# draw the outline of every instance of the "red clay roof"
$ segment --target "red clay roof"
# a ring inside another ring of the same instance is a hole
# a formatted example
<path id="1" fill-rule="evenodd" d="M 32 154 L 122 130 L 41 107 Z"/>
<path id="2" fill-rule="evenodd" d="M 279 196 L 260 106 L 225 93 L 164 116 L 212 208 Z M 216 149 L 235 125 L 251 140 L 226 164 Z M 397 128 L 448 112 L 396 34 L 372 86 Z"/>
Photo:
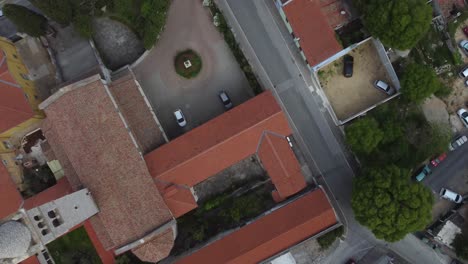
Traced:
<path id="1" fill-rule="evenodd" d="M 145 155 L 145 159 L 149 170 L 174 215 L 179 216 L 196 207 L 193 198 L 182 200 L 178 198 L 189 198 L 189 193 L 173 195 L 178 202 L 167 200 L 166 188 L 172 184 L 179 185 L 174 191 L 182 191 L 203 181 L 223 170 L 239 162 L 255 153 L 260 139 L 264 131 L 271 131 L 283 135 L 288 135 L 292 133 L 288 124 L 286 117 L 270 92 L 265 92 L 219 116 Z"/>
<path id="2" fill-rule="evenodd" d="M 174 185 L 170 185 L 166 187 L 164 186 L 160 186 L 157 183 L 158 189 L 162 190 L 163 197 L 167 205 L 171 211 L 173 215 L 177 218 L 194 209 L 198 207 L 198 205 L 194 198 L 192 193 L 190 189 L 180 186 Z"/>
<path id="3" fill-rule="evenodd" d="M 317 0 L 292 0 L 282 7 L 293 30 L 295 37 L 300 39 L 299 40 L 300 45 L 310 66 L 314 66 L 335 54 L 341 50 L 341 47 L 336 39 L 334 30 L 329 25 L 326 18 L 323 14 L 320 6 Z"/>
<path id="4" fill-rule="evenodd" d="M 68 180 L 64 177 L 56 182 L 58 183 L 37 194 L 25 200 L 23 208 L 24 207 L 27 211 L 33 208 L 54 200 L 58 199 L 64 196 L 73 192 Z"/>
<path id="5" fill-rule="evenodd" d="M 257 263 L 270 257 L 336 224 L 337 222 L 336 216 L 327 198 L 322 190 L 318 189 L 275 211 L 210 244 L 175 263 L 181 264 L 204 263 L 228 263 L 232 264 L 237 263 L 242 264 Z"/>
<path id="6" fill-rule="evenodd" d="M 40 105 L 45 109 L 48 125 L 44 127 L 43 131 L 53 151 L 59 146 L 60 151 L 54 153 L 59 160 L 67 160 L 71 163 L 68 169 L 74 169 L 77 177 L 82 186 L 89 189 L 100 211 L 96 216 L 98 221 L 90 220 L 105 249 L 123 246 L 140 238 L 172 219 L 172 216 L 155 186 L 143 159 L 139 154 L 134 142 L 131 137 L 109 94 L 98 75 L 96 75 L 61 89 L 55 94 Z M 167 256 L 169 252 L 166 245 L 174 243 L 172 239 L 152 248 L 158 251 L 159 256 Z M 65 169 L 65 176 L 74 175 Z M 159 258 L 151 261 L 158 262 Z"/>
<path id="7" fill-rule="evenodd" d="M 301 171 L 301 167 L 289 145 L 287 140 L 283 137 L 269 133 L 265 133 L 258 152 L 258 155 L 265 169 L 272 180 L 278 192 L 278 195 L 282 198 L 286 198 L 304 189 L 307 185 Z"/>
<path id="8" fill-rule="evenodd" d="M 105 249 L 104 248 L 102 244 L 98 238 L 96 233 L 90 221 L 88 220 L 84 223 L 84 227 L 88 235 L 88 236 L 92 243 L 101 260 L 103 264 L 114 264 L 115 260 L 114 256 L 112 252 Z"/>
<path id="9" fill-rule="evenodd" d="M 0 202 L 1 200 L 0 209 L 0 220 L 16 212 L 20 207 L 23 200 L 22 197 L 16 187 L 7 170 L 2 163 L 0 165 Z"/>
<path id="10" fill-rule="evenodd" d="M 0 116 L 2 117 L 0 120 L 0 133 L 18 125 L 34 116 L 34 112 L 26 99 L 22 89 L 20 87 L 15 81 L 8 70 L 6 58 L 0 49 Z"/>
<path id="11" fill-rule="evenodd" d="M 37 256 L 34 255 L 22 261 L 21 264 L 40 264 L 39 260 L 38 260 Z"/>

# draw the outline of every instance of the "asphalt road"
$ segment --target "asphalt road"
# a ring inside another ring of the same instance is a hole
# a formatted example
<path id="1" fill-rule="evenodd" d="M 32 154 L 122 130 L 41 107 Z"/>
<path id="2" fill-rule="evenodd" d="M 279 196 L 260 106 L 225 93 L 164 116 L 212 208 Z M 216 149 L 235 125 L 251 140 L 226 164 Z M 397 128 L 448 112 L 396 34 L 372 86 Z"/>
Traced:
<path id="1" fill-rule="evenodd" d="M 436 167 L 429 165 L 432 171 L 432 173 L 423 180 L 423 183 L 433 190 L 433 192 L 438 193 L 441 188 L 447 188 L 459 193 L 459 194 L 464 195 L 468 194 L 468 155 L 465 154 L 468 152 L 468 142 L 462 146 L 454 151 L 448 152 L 445 160 L 444 160 Z M 463 134 L 468 135 L 468 133 L 466 132 Z"/>
<path id="2" fill-rule="evenodd" d="M 358 259 L 366 253 L 376 245 L 387 247 L 412 263 L 443 263 L 433 250 L 428 247 L 411 235 L 398 243 L 388 244 L 376 239 L 369 230 L 359 225 L 354 218 L 350 203 L 353 173 L 342 144 L 342 136 L 339 129 L 334 125 L 325 105 L 320 97 L 317 82 L 311 78 L 299 56 L 290 36 L 283 25 L 271 0 L 252 0 L 248 1 L 230 0 L 218 0 L 218 4 L 236 35 L 236 37 L 264 87 L 273 90 L 284 110 L 287 114 L 294 131 L 294 135 L 306 157 L 307 162 L 318 182 L 326 188 L 337 213 L 347 228 L 346 238 L 334 253 L 329 256 L 323 263 L 343 263 L 351 257 Z"/>

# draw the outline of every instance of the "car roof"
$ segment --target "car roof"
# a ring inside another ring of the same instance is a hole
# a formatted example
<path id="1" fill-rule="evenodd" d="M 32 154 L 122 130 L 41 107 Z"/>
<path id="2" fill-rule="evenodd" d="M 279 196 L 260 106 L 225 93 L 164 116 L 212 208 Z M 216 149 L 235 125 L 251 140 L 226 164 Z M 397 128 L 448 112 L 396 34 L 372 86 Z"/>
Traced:
<path id="1" fill-rule="evenodd" d="M 458 194 L 448 189 L 442 188 L 445 189 L 445 194 L 443 196 L 451 199 L 456 200 L 457 196 L 459 196 Z"/>

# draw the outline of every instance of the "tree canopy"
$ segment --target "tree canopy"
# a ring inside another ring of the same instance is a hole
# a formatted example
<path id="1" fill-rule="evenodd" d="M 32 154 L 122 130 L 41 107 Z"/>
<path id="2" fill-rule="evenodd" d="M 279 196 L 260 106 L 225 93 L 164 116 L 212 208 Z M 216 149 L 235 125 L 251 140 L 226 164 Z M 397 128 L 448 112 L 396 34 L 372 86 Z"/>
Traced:
<path id="1" fill-rule="evenodd" d="M 463 234 L 458 234 L 452 243 L 452 245 L 455 250 L 457 257 L 462 258 L 460 259 L 468 260 L 468 237 Z"/>
<path id="2" fill-rule="evenodd" d="M 442 88 L 442 85 L 432 69 L 430 67 L 414 63 L 412 63 L 405 68 L 405 72 L 401 81 L 401 89 L 402 97 L 408 102 L 415 103 L 419 104 L 425 99 Z"/>
<path id="3" fill-rule="evenodd" d="M 431 192 L 420 183 L 411 182 L 408 170 L 401 169 L 393 165 L 390 165 L 382 168 L 367 170 L 362 176 L 356 177 L 353 184 L 352 207 L 356 218 L 359 223 L 369 228 L 377 238 L 390 242 L 394 242 L 402 239 L 408 233 L 423 229 L 431 220 L 431 211 L 433 200 Z"/>
<path id="4" fill-rule="evenodd" d="M 72 5 L 69 0 L 31 0 L 32 4 L 38 8 L 47 16 L 51 19 L 63 25 L 69 25 L 73 18 L 73 10 Z"/>
<path id="5" fill-rule="evenodd" d="M 354 123 L 345 128 L 346 134 L 346 140 L 349 145 L 354 152 L 360 153 L 367 154 L 373 151 L 383 139 L 384 135 L 378 124 L 376 120 L 372 118 L 364 118 L 354 122 Z"/>
<path id="6" fill-rule="evenodd" d="M 364 15 L 364 22 L 370 33 L 378 38 L 387 46 L 398 49 L 403 50 L 409 49 L 416 45 L 417 43 L 429 29 L 432 17 L 432 7 L 428 5 L 426 0 L 360 0 L 358 5 L 361 9 Z"/>
<path id="7" fill-rule="evenodd" d="M 19 32 L 25 33 L 33 37 L 37 37 L 42 36 L 46 34 L 47 24 L 46 18 L 39 14 L 25 7 L 20 5 L 10 4 L 5 4 L 2 9 L 5 15 L 16 27 Z"/>

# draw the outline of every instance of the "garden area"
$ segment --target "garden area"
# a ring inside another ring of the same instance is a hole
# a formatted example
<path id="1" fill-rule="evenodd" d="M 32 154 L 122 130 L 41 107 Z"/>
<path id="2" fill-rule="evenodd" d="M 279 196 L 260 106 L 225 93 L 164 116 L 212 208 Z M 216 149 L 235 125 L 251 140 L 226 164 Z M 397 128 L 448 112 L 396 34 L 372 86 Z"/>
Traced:
<path id="1" fill-rule="evenodd" d="M 266 184 L 259 185 L 249 190 L 239 192 L 239 191 L 232 192 L 232 189 L 217 195 L 207 200 L 195 210 L 179 218 L 178 219 L 178 235 L 171 253 L 172 256 L 176 256 L 207 241 L 214 236 L 229 230 L 242 226 L 248 221 L 258 216 L 264 212 L 274 207 L 276 203 L 272 199 L 271 193 L 273 186 L 271 182 L 264 183 Z"/>
<path id="2" fill-rule="evenodd" d="M 49 251 L 56 264 L 68 264 L 72 263 L 77 264 L 91 264 L 102 263 L 93 245 L 88 236 L 84 227 L 79 227 L 71 232 L 53 241 L 47 245 Z"/>
<path id="3" fill-rule="evenodd" d="M 24 190 L 21 194 L 25 199 L 35 195 L 56 184 L 57 182 L 53 173 L 50 169 L 48 165 L 42 165 L 44 166 L 37 167 L 33 169 L 29 168 L 24 168 L 23 174 L 24 180 Z"/>
<path id="4" fill-rule="evenodd" d="M 189 49 L 178 53 L 175 58 L 174 61 L 174 66 L 177 73 L 178 74 L 183 77 L 188 79 L 196 77 L 198 75 L 202 68 L 202 61 L 200 55 L 199 55 L 194 51 Z"/>

